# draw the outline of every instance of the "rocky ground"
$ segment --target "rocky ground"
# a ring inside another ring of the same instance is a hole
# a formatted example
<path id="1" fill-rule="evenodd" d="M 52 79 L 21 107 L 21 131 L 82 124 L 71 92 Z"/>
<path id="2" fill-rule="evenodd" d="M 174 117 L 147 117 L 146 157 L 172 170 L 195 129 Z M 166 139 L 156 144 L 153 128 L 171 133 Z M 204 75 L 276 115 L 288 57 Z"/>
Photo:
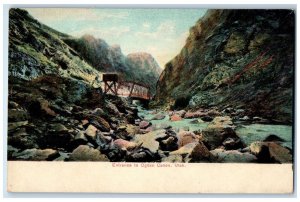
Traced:
<path id="1" fill-rule="evenodd" d="M 285 147 L 283 143 L 291 140 L 280 136 L 280 134 L 270 134 L 261 141 L 255 141 L 247 145 L 238 135 L 235 123 L 245 122 L 250 123 L 264 123 L 263 119 L 256 117 L 251 118 L 242 115 L 243 110 L 228 109 L 220 112 L 216 109 L 192 111 L 173 111 L 147 110 L 136 104 L 132 104 L 130 100 L 109 95 L 103 95 L 101 91 L 89 88 L 76 88 L 67 80 L 46 76 L 37 80 L 26 82 L 11 79 L 15 84 L 9 95 L 8 128 L 8 160 L 57 161 L 91 161 L 146 162 L 247 162 L 284 163 L 292 161 L 291 148 Z M 74 95 L 84 93 L 84 99 L 74 100 Z"/>

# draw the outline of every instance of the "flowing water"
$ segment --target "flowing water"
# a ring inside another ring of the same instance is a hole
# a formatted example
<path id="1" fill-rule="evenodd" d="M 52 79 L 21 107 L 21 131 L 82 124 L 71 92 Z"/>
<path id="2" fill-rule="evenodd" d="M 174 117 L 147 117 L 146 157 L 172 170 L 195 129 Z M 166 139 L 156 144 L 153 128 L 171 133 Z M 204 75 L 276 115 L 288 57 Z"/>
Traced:
<path id="1" fill-rule="evenodd" d="M 259 124 L 248 124 L 236 123 L 237 126 L 236 131 L 237 134 L 248 147 L 252 142 L 258 141 L 262 141 L 268 136 L 272 134 L 277 136 L 284 140 L 281 145 L 288 148 L 292 149 L 292 126 L 286 125 Z M 192 131 L 203 130 L 208 126 L 209 122 L 192 123 L 193 121 L 199 119 L 183 119 L 179 121 L 170 121 L 170 117 L 167 113 L 159 112 L 160 113 L 164 113 L 165 118 L 161 120 L 151 120 L 156 114 L 152 113 L 153 111 L 146 110 L 140 106 L 137 107 L 139 111 L 138 115 L 146 120 L 149 120 L 155 128 L 160 128 L 164 126 L 171 126 L 176 130 L 183 129 Z"/>
<path id="2" fill-rule="evenodd" d="M 273 134 L 279 137 L 285 141 L 281 145 L 289 148 L 292 149 L 292 126 L 284 125 L 279 125 L 259 124 L 251 124 L 249 125 L 238 125 L 236 132 L 243 141 L 245 144 L 249 146 L 252 142 L 257 141 L 261 141 L 271 134 Z"/>

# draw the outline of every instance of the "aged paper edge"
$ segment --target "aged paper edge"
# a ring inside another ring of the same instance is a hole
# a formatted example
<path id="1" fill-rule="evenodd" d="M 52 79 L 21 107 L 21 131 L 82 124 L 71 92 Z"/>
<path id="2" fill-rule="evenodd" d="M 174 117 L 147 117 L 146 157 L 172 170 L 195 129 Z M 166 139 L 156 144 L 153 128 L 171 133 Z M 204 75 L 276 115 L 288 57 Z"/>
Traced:
<path id="1" fill-rule="evenodd" d="M 122 167 L 118 167 L 119 164 L 99 162 L 37 162 L 15 161 L 7 161 L 7 192 L 60 192 L 101 193 L 248 193 L 283 194 L 288 194 L 293 192 L 293 168 L 292 164 L 220 164 L 197 163 L 189 164 L 177 164 L 185 167 L 177 167 L 171 163 L 162 165 L 171 167 L 158 167 L 160 164 L 152 163 L 121 163 Z M 131 167 L 126 166 L 131 165 Z"/>

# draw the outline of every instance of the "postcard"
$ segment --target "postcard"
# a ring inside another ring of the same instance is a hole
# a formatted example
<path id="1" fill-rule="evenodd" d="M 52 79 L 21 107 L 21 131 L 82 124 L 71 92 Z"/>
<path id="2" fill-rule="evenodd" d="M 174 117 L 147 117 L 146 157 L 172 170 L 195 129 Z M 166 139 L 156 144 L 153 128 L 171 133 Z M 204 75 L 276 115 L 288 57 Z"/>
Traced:
<path id="1" fill-rule="evenodd" d="M 295 9 L 216 9 L 194 8 L 46 8 L 24 8 L 9 8 L 8 89 L 7 166 L 7 191 L 12 192 L 60 192 L 105 193 L 277 193 L 288 194 L 293 193 L 294 126 L 295 42 Z"/>

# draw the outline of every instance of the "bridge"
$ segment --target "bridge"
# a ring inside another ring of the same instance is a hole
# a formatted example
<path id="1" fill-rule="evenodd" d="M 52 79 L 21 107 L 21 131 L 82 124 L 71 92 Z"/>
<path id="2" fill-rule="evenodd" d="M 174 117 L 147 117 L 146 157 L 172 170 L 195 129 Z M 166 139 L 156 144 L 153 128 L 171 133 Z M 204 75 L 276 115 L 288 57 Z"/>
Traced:
<path id="1" fill-rule="evenodd" d="M 134 99 L 143 100 L 147 101 L 151 99 L 150 88 L 150 87 L 144 84 L 138 83 L 140 82 L 127 81 L 121 80 L 118 74 L 114 73 L 104 73 L 102 76 L 102 82 L 104 83 L 103 92 L 106 94 L 112 94 L 117 96 L 130 97 Z"/>

